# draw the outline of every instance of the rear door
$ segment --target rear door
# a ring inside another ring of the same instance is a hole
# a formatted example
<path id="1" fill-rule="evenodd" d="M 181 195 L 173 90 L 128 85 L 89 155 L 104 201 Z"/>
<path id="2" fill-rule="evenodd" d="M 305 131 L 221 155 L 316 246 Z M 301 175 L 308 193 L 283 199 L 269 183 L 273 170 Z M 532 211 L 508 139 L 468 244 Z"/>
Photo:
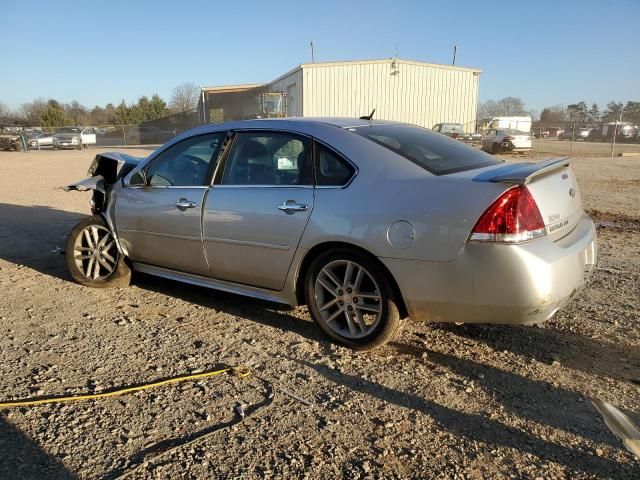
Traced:
<path id="1" fill-rule="evenodd" d="M 204 199 L 210 184 L 210 178 L 224 140 L 226 131 L 190 137 L 170 147 L 155 157 L 145 169 L 146 183 L 140 186 L 126 186 L 118 197 L 116 205 L 116 226 L 120 240 L 127 248 L 130 258 L 134 261 L 184 272 L 205 275 L 210 274 L 202 243 L 201 218 Z"/>
<path id="2" fill-rule="evenodd" d="M 273 131 L 241 131 L 236 133 L 228 155 L 206 200 L 203 217 L 203 241 L 212 276 L 223 280 L 275 290 L 282 289 L 294 255 L 314 206 L 314 195 L 312 161 L 312 143 L 310 139 L 293 133 Z"/>

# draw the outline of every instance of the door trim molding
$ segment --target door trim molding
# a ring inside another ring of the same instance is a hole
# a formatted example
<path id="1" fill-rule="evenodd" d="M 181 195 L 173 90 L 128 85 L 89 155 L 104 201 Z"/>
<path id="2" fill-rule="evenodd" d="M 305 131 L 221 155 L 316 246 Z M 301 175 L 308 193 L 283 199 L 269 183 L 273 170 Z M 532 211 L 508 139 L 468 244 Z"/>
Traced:
<path id="1" fill-rule="evenodd" d="M 267 243 L 249 241 L 241 240 L 228 239 L 212 237 L 204 237 L 203 240 L 218 243 L 232 244 L 236 245 L 256 247 L 261 248 L 274 249 L 284 251 L 289 251 L 290 247 L 286 245 L 271 244 Z"/>

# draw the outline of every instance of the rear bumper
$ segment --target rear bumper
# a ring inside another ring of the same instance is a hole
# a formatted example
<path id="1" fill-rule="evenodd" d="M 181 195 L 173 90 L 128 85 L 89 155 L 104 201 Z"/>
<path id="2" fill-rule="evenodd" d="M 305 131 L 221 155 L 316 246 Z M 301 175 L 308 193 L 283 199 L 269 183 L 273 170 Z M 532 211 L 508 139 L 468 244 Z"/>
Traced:
<path id="1" fill-rule="evenodd" d="M 467 243 L 458 257 L 450 262 L 435 262 L 399 259 L 381 259 L 394 276 L 398 284 L 411 318 L 419 321 L 442 322 L 529 324 L 540 323 L 548 319 L 569 302 L 582 287 L 592 272 L 597 260 L 597 245 L 595 226 L 586 214 L 570 234 L 555 242 L 547 237 L 518 245 Z"/>

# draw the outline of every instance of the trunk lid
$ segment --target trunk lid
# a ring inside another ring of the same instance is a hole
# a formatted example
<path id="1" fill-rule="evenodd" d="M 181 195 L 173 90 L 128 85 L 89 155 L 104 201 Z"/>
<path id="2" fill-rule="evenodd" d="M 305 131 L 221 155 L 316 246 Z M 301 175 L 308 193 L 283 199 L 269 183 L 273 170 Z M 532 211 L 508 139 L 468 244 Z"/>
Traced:
<path id="1" fill-rule="evenodd" d="M 481 173 L 469 177 L 474 181 L 498 182 L 502 183 L 526 185 L 534 199 L 542 216 L 548 236 L 553 240 L 558 240 L 572 231 L 583 214 L 581 198 L 575 175 L 570 166 L 570 158 L 559 158 L 536 163 L 507 163 L 483 169 Z"/>

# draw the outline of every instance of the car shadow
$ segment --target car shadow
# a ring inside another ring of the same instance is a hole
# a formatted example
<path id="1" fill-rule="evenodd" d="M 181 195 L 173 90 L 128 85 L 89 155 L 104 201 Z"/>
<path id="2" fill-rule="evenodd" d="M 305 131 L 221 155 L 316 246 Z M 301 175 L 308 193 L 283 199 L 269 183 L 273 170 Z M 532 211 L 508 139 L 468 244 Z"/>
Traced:
<path id="1" fill-rule="evenodd" d="M 533 327 L 521 326 L 468 324 L 459 326 L 444 324 L 437 324 L 432 328 L 438 328 L 450 334 L 464 337 L 484 343 L 497 351 L 507 350 L 515 354 L 531 358 L 547 364 L 557 361 L 564 366 L 590 374 L 612 378 L 637 381 L 640 377 L 640 351 L 624 344 L 618 344 L 597 340 L 572 332 L 550 328 L 546 326 Z"/>
<path id="2" fill-rule="evenodd" d="M 60 462 L 42 449 L 8 421 L 0 413 L 0 479 L 5 480 L 38 480 L 42 479 L 57 480 L 69 480 L 78 478 Z"/>
<path id="3" fill-rule="evenodd" d="M 44 274 L 65 279 L 70 279 L 66 267 L 65 258 L 63 254 L 66 243 L 66 238 L 73 226 L 86 216 L 80 213 L 64 211 L 40 205 L 26 206 L 0 203 L 0 258 L 15 264 L 29 267 Z"/>
<path id="4" fill-rule="evenodd" d="M 290 306 L 230 293 L 187 284 L 146 274 L 136 273 L 134 280 L 135 285 L 143 289 L 156 292 L 207 308 L 219 311 L 270 327 L 294 333 L 308 340 L 321 342 L 330 345 L 329 340 L 324 337 L 317 326 L 311 321 L 305 320 L 290 314 L 296 308 Z"/>
<path id="5" fill-rule="evenodd" d="M 475 441 L 516 450 L 548 461 L 560 463 L 575 472 L 606 478 L 632 478 L 633 465 L 624 465 L 608 459 L 596 456 L 591 453 L 562 444 L 545 440 L 521 430 L 481 415 L 458 411 L 430 400 L 353 375 L 342 373 L 323 365 L 288 357 L 289 360 L 314 371 L 334 384 L 343 386 L 351 390 L 408 410 L 412 410 L 430 417 L 444 430 L 462 436 L 469 441 Z M 475 455 L 471 452 L 467 451 L 466 455 Z"/>
<path id="6" fill-rule="evenodd" d="M 426 353 L 426 360 L 448 369 L 474 383 L 478 388 L 483 390 L 492 398 L 513 415 L 577 435 L 618 448 L 621 444 L 596 420 L 598 416 L 588 399 L 578 393 L 553 385 L 546 381 L 529 378 L 488 365 L 404 343 L 394 342 L 390 344 L 399 354 L 422 358 Z"/>

